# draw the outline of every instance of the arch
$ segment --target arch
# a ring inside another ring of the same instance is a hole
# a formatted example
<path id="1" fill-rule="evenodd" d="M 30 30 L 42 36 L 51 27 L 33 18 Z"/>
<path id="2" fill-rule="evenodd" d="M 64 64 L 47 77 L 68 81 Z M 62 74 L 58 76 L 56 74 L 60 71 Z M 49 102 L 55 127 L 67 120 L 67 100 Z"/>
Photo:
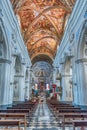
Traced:
<path id="1" fill-rule="evenodd" d="M 51 35 L 55 35 L 57 38 L 56 34 L 51 31 L 47 29 L 40 28 L 36 30 L 33 31 L 35 32 L 31 32 L 31 33 L 28 37 L 30 38 L 31 37 L 36 33 L 40 32 L 38 31 L 43 31 Z"/>
<path id="2" fill-rule="evenodd" d="M 82 27 L 82 30 L 79 37 L 80 37 L 77 45 L 77 51 L 76 50 L 77 53 L 76 56 L 77 56 L 77 59 L 82 58 L 83 55 L 82 50 L 83 50 L 84 46 L 85 43 L 82 42 L 82 41 L 87 40 L 87 39 L 85 39 L 87 37 L 86 35 L 87 35 L 86 31 L 87 31 L 87 20 L 85 20 Z M 84 37 L 84 33 L 86 37 Z M 85 33 L 86 33 L 86 34 Z"/>
<path id="3" fill-rule="evenodd" d="M 20 89 L 21 85 L 21 82 L 22 78 L 21 80 L 22 74 L 22 69 L 21 58 L 18 54 L 18 56 L 16 56 L 14 70 L 15 71 L 14 80 L 13 93 L 13 102 L 18 101 L 20 101 L 20 91 L 21 87 Z"/>
<path id="4" fill-rule="evenodd" d="M 8 103 L 8 95 L 9 94 L 5 95 L 5 92 L 8 91 L 8 87 L 6 87 L 10 85 L 10 81 L 8 76 L 6 75 L 10 74 L 7 72 L 11 72 L 8 70 L 10 69 L 8 64 L 12 63 L 10 61 L 10 56 L 9 45 L 7 33 L 5 28 L 4 25 L 0 19 L 0 75 L 1 73 L 0 78 L 0 104 L 4 104 L 4 98 L 5 96 Z"/>
<path id="5" fill-rule="evenodd" d="M 23 7 L 23 3 L 24 5 L 27 0 L 19 0 L 17 4 L 17 7 L 15 8 L 19 9 L 23 8 L 22 5 Z M 61 0 L 61 3 L 64 7 L 64 4 Z M 11 3 L 14 4 L 14 2 Z M 21 2 L 20 3 L 20 1 L 21 1 Z"/>
<path id="6" fill-rule="evenodd" d="M 63 97 L 65 101 L 73 101 L 73 90 L 72 86 L 73 88 L 72 81 L 72 71 L 71 58 L 67 57 L 66 58 L 63 68 L 64 67 L 63 69 L 64 73 L 63 71 L 64 76 L 62 77 L 63 89 Z"/>
<path id="7" fill-rule="evenodd" d="M 10 48 L 9 43 L 8 34 L 5 26 L 3 22 L 0 20 L 0 35 L 3 34 L 3 37 L 2 41 L 4 42 L 4 45 L 5 57 L 3 57 L 10 60 L 10 55 L 11 57 L 10 52 Z"/>
<path id="8" fill-rule="evenodd" d="M 30 52 L 30 56 L 32 57 L 34 53 L 40 54 L 45 52 L 46 53 L 51 55 L 55 52 L 50 48 L 46 47 L 48 46 L 43 47 L 47 50 L 42 52 L 41 48 L 42 49 L 44 48 L 41 46 L 37 48 L 36 49 L 32 49 Z M 41 50 L 41 52 L 38 52 L 38 50 Z M 47 52 L 48 49 L 49 52 Z"/>
<path id="9" fill-rule="evenodd" d="M 31 59 L 32 64 L 34 64 L 39 61 L 45 61 L 51 64 L 53 63 L 53 59 L 48 55 L 44 54 L 40 54 L 38 55 L 34 55 L 36 56 Z"/>
<path id="10" fill-rule="evenodd" d="M 53 59 L 53 55 L 51 53 L 47 52 L 37 52 L 36 54 L 32 54 L 31 57 L 31 61 L 34 57 L 39 56 L 40 56 L 39 62 L 41 58 L 42 59 L 43 59 L 43 54 L 44 55 L 46 55 L 46 56 L 51 58 L 52 59 Z M 47 58 L 44 59 L 45 61 L 46 59 Z M 41 56 L 42 54 L 42 58 Z M 34 51 L 34 53 L 35 53 L 35 52 Z M 41 61 L 42 61 L 43 60 L 41 60 Z"/>
<path id="11" fill-rule="evenodd" d="M 64 65 L 64 73 L 66 74 L 70 74 L 71 63 L 71 59 L 67 57 Z"/>
<path id="12" fill-rule="evenodd" d="M 86 101 L 87 93 L 87 81 L 86 83 L 87 79 L 87 21 L 86 19 L 83 23 L 81 32 L 79 37 L 79 41 L 77 45 L 77 50 L 78 50 L 76 54 L 77 58 L 76 62 L 75 66 L 76 64 L 76 76 L 77 78 L 76 81 L 77 79 L 76 83 L 77 81 L 78 95 L 78 104 L 83 105 L 87 105 L 87 99 Z"/>
<path id="13" fill-rule="evenodd" d="M 22 68 L 21 63 L 21 61 L 20 56 L 17 56 L 15 62 L 15 72 L 17 73 L 21 73 Z"/>
<path id="14" fill-rule="evenodd" d="M 48 35 L 48 36 L 43 37 L 34 42 L 33 44 L 35 44 L 42 40 L 47 38 L 51 38 L 57 41 L 58 39 L 58 38 L 52 35 Z M 27 40 L 26 44 L 28 42 Z M 29 40 L 29 39 L 28 38 L 28 40 Z"/>
<path id="15" fill-rule="evenodd" d="M 21 23 L 20 20 L 21 22 L 20 17 L 17 13 L 16 15 L 17 19 L 20 29 L 23 27 L 21 27 Z"/>

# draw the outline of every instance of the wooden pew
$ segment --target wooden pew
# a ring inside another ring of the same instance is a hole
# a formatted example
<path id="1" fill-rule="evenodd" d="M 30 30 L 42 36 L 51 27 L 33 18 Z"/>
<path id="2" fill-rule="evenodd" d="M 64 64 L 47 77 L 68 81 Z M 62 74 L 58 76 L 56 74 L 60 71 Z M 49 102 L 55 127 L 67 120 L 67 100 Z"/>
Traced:
<path id="1" fill-rule="evenodd" d="M 60 113 L 62 114 L 58 114 L 57 119 L 58 119 L 62 118 L 61 122 L 63 126 L 63 130 L 65 130 L 65 125 L 69 125 L 72 124 L 72 120 L 76 120 L 77 119 L 82 120 L 87 119 L 87 113 Z"/>
<path id="2" fill-rule="evenodd" d="M 19 108 L 22 109 L 27 108 L 31 110 L 31 111 L 35 111 L 36 110 L 36 106 L 31 106 L 28 104 L 23 105 L 25 104 L 21 105 L 16 105 L 11 107 L 7 107 L 7 109 L 14 109 L 17 108 L 15 109 Z"/>
<path id="3" fill-rule="evenodd" d="M 0 128 L 1 126 L 4 127 L 10 127 L 8 126 L 13 127 L 17 127 L 18 130 L 21 130 L 21 121 L 19 120 L 0 120 Z"/>
<path id="4" fill-rule="evenodd" d="M 73 128 L 73 130 L 75 130 L 76 127 L 82 127 L 84 130 L 84 127 L 87 127 L 87 120 L 72 120 Z"/>
<path id="5" fill-rule="evenodd" d="M 78 112 L 82 110 L 79 108 L 67 108 L 69 107 L 64 108 L 60 107 L 62 108 L 56 108 L 52 110 L 54 114 L 55 115 L 61 111 L 63 110 L 64 112 L 64 110 L 67 111 L 65 110 L 70 111 L 77 111 L 75 112 L 79 111 Z"/>
<path id="6" fill-rule="evenodd" d="M 59 116 L 62 116 L 62 122 L 61 122 L 63 126 L 63 129 L 65 129 L 65 124 L 69 124 L 67 125 L 72 124 L 73 124 L 73 129 L 75 130 L 75 127 L 80 127 L 78 126 L 84 127 L 82 126 L 87 126 L 87 119 L 86 121 L 84 120 L 80 120 L 83 119 L 87 118 L 87 110 L 81 110 L 80 108 L 72 106 L 73 105 L 65 104 L 67 105 L 55 102 L 51 103 L 53 102 L 49 102 L 47 103 L 49 108 L 50 108 L 50 111 L 51 109 L 53 113 L 54 109 L 56 113 L 55 114 L 56 117 L 59 118 Z M 78 120 L 73 120 L 73 123 L 70 119 L 80 119 Z M 66 121 L 65 119 L 69 119 L 69 120 Z"/>
<path id="7" fill-rule="evenodd" d="M 16 107 L 7 107 L 7 109 L 27 109 L 31 111 L 32 113 L 33 109 L 34 108 L 30 108 L 26 106 L 20 107 L 22 106 L 16 106 L 18 107 L 14 106 Z"/>
<path id="8" fill-rule="evenodd" d="M 26 118 L 26 114 L 24 113 L 0 113 L 0 117 L 2 121 L 2 119 L 8 120 L 6 119 L 20 119 L 24 124 L 24 129 L 26 130 L 26 127 L 28 123 Z"/>
<path id="9" fill-rule="evenodd" d="M 24 110 L 22 111 L 27 110 L 29 111 L 29 115 L 32 116 L 32 115 L 34 112 L 35 111 L 28 108 L 29 107 L 25 107 L 21 108 L 23 107 L 19 107 L 15 108 L 17 107 L 13 108 L 14 107 L 10 108 L 10 107 L 6 110 L 14 110 L 12 111 L 19 110 L 21 111 Z"/>
<path id="10" fill-rule="evenodd" d="M 67 110 L 69 109 L 62 109 L 58 110 L 58 113 L 74 113 L 72 112 L 81 113 L 87 113 L 87 110 L 82 110 L 74 109 L 70 110 L 72 109 Z"/>
<path id="11" fill-rule="evenodd" d="M 8 109 L 6 110 L 0 110 L 0 113 L 25 113 L 28 118 L 28 120 L 31 115 L 30 110 L 26 109 Z"/>

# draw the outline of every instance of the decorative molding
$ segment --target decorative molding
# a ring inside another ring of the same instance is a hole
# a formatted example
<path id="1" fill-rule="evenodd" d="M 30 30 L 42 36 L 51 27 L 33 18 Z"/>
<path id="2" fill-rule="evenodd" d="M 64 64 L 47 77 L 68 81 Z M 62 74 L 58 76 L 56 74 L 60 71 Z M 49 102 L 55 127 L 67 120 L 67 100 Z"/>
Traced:
<path id="1" fill-rule="evenodd" d="M 87 19 L 87 8 L 84 15 L 84 18 Z"/>
<path id="2" fill-rule="evenodd" d="M 0 44 L 4 43 L 3 42 L 3 35 L 1 34 L 3 34 L 2 31 L 1 26 L 0 29 Z"/>
<path id="3" fill-rule="evenodd" d="M 72 35 L 69 35 L 69 39 L 70 43 L 72 43 L 75 37 L 75 34 L 73 33 L 69 33 Z"/>
<path id="4" fill-rule="evenodd" d="M 11 60 L 0 58 L 0 63 L 6 63 L 11 64 Z"/>
<path id="5" fill-rule="evenodd" d="M 10 82 L 10 85 L 13 85 L 14 83 L 15 82 Z"/>
<path id="6" fill-rule="evenodd" d="M 25 81 L 25 83 L 29 83 L 29 81 Z"/>
<path id="7" fill-rule="evenodd" d="M 2 9 L 0 9 L 0 19 L 2 19 L 3 13 L 2 14 Z"/>
<path id="8" fill-rule="evenodd" d="M 62 59 L 61 57 L 59 63 L 62 64 L 64 64 L 65 60 L 64 56 Z"/>
<path id="9" fill-rule="evenodd" d="M 24 65 L 26 64 L 25 58 L 22 58 L 21 60 L 21 64 Z"/>
<path id="10" fill-rule="evenodd" d="M 85 43 L 87 46 L 87 34 L 85 34 Z"/>
<path id="11" fill-rule="evenodd" d="M 71 77 L 73 75 L 65 74 L 61 74 L 61 77 Z"/>
<path id="12" fill-rule="evenodd" d="M 20 56 L 20 52 L 18 50 L 16 46 L 15 48 L 12 52 L 12 55 L 13 57 Z"/>
<path id="13" fill-rule="evenodd" d="M 80 58 L 82 59 L 78 59 L 75 61 L 76 63 L 87 62 L 87 58 Z"/>
<path id="14" fill-rule="evenodd" d="M 30 68 L 28 65 L 26 68 Z"/>
<path id="15" fill-rule="evenodd" d="M 15 44 L 16 42 L 16 37 L 15 30 L 12 34 L 12 39 Z"/>
<path id="16" fill-rule="evenodd" d="M 14 75 L 14 77 L 24 78 L 23 77 L 25 76 L 20 74 L 18 75 Z"/>
<path id="17" fill-rule="evenodd" d="M 74 57 L 74 55 L 72 51 L 68 51 L 64 53 L 64 57 L 69 57 L 70 58 Z"/>

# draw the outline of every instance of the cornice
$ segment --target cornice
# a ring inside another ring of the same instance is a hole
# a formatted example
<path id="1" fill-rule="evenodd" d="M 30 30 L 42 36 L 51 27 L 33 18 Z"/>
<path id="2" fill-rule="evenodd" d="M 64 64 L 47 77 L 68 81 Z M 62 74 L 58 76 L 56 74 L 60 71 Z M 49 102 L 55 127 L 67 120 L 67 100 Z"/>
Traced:
<path id="1" fill-rule="evenodd" d="M 82 59 L 78 59 L 74 62 L 78 63 L 87 62 L 87 59 L 85 58 L 80 58 Z"/>
<path id="2" fill-rule="evenodd" d="M 6 63 L 11 64 L 11 60 L 7 59 L 0 58 L 0 63 Z"/>

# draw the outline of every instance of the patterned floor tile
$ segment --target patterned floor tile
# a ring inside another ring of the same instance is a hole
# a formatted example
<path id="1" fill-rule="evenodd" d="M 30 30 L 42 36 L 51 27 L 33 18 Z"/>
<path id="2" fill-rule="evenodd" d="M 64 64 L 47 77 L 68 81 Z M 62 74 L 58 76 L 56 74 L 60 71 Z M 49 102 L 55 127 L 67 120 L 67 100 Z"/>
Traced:
<path id="1" fill-rule="evenodd" d="M 57 121 L 56 120 L 54 116 L 49 109 L 45 103 L 43 106 L 39 104 L 35 113 L 32 118 L 30 123 L 29 126 L 28 130 L 62 130 L 61 123 Z M 65 130 L 73 130 L 72 127 L 65 127 Z"/>
<path id="2" fill-rule="evenodd" d="M 48 108 L 46 104 L 41 105 L 39 104 L 35 113 L 32 118 L 29 126 L 29 130 L 58 130 L 58 125 L 55 119 L 55 118 Z"/>

